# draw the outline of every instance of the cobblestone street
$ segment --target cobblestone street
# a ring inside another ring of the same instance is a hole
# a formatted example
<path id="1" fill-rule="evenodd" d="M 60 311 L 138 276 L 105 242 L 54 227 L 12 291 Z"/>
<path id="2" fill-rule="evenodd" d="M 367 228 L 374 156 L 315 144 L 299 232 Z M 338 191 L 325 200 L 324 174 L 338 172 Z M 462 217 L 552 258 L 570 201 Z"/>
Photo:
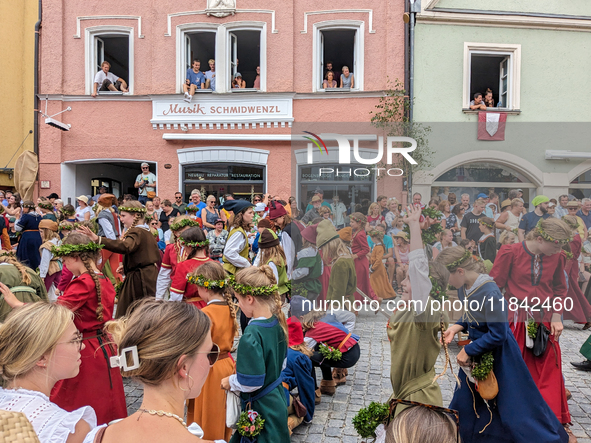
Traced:
<path id="1" fill-rule="evenodd" d="M 354 332 L 361 336 L 361 357 L 356 366 L 350 370 L 346 385 L 337 388 L 337 393 L 332 397 L 323 395 L 321 404 L 317 405 L 313 423 L 303 424 L 296 428 L 292 437 L 292 442 L 321 443 L 355 443 L 360 441 L 352 425 L 352 419 L 358 410 L 366 406 L 372 401 L 387 401 L 391 392 L 390 377 L 390 349 L 385 327 L 387 320 L 383 315 L 361 312 Z M 589 331 L 581 331 L 581 326 L 566 321 L 564 333 L 561 338 L 563 369 L 567 387 L 573 396 L 569 403 L 573 423 L 572 430 L 580 443 L 591 443 L 591 373 L 577 371 L 570 365 L 570 361 L 580 361 L 584 358 L 578 352 L 580 347 L 589 335 Z M 124 380 L 129 414 L 133 413 L 140 405 L 142 395 L 141 388 L 129 380 Z M 455 384 L 454 378 L 448 370 L 447 374 L 439 379 L 445 406 L 451 401 Z M 453 342 L 450 348 L 450 356 L 455 364 L 455 356 L 459 349 Z M 436 367 L 438 374 L 443 366 L 442 351 Z"/>

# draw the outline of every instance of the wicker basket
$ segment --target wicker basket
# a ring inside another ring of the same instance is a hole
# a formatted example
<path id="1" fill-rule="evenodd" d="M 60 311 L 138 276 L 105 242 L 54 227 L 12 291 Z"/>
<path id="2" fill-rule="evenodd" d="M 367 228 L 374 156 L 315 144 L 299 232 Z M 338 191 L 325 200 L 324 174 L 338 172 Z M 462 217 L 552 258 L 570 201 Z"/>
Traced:
<path id="1" fill-rule="evenodd" d="M 39 443 L 39 440 L 31 424 L 23 413 L 19 412 L 7 411 L 0 410 L 0 443 Z"/>

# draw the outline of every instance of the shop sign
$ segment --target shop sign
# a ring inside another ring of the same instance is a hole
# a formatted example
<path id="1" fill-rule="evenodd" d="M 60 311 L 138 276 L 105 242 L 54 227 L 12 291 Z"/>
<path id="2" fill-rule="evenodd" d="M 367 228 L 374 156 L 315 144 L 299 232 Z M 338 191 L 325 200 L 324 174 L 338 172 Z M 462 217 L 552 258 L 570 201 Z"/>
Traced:
<path id="1" fill-rule="evenodd" d="M 293 122 L 292 98 L 259 98 L 252 95 L 229 99 L 225 97 L 218 98 L 214 96 L 200 97 L 198 93 L 189 104 L 182 99 L 162 100 L 153 100 L 153 111 L 151 123 L 156 124 L 210 123 L 228 123 L 269 122 Z"/>
<path id="2" fill-rule="evenodd" d="M 198 180 L 200 181 L 205 180 L 218 181 L 222 180 L 243 181 L 263 181 L 263 170 L 258 171 L 243 172 L 223 171 L 185 171 L 185 180 Z"/>

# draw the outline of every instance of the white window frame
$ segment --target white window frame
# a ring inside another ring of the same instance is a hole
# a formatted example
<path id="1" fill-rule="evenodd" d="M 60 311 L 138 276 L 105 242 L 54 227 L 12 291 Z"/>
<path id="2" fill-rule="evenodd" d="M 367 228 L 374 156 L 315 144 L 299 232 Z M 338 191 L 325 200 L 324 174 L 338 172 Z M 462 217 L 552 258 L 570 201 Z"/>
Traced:
<path id="1" fill-rule="evenodd" d="M 469 109 L 471 100 L 470 93 L 471 69 L 471 62 L 472 54 L 480 55 L 509 56 L 508 66 L 509 79 L 508 84 L 508 106 L 497 109 L 502 110 L 520 110 L 520 98 L 521 44 L 478 43 L 466 42 L 464 44 L 463 88 L 463 109 Z"/>
<path id="2" fill-rule="evenodd" d="M 129 45 L 129 78 L 125 80 L 128 86 L 129 92 L 128 94 L 133 95 L 135 86 L 134 77 L 134 28 L 122 26 L 97 26 L 85 28 L 85 94 L 90 95 L 93 91 L 93 85 L 95 76 L 98 71 L 95 70 L 97 57 L 95 40 L 100 37 L 123 36 L 128 37 Z"/>
<path id="3" fill-rule="evenodd" d="M 332 20 L 319 22 L 313 24 L 313 53 L 312 92 L 326 92 L 321 86 L 323 78 L 320 73 L 323 69 L 321 57 L 323 54 L 322 39 L 321 32 L 332 30 L 355 30 L 354 60 L 355 66 L 351 70 L 354 76 L 355 87 L 350 89 L 353 91 L 364 91 L 364 30 L 365 22 L 356 20 Z M 336 79 L 338 87 L 340 84 L 340 79 Z"/>
<path id="4" fill-rule="evenodd" d="M 213 93 L 231 93 L 230 83 L 231 81 L 231 65 L 230 61 L 231 49 L 231 42 L 230 33 L 235 31 L 252 30 L 260 32 L 260 65 L 261 71 L 260 92 L 266 92 L 267 88 L 267 23 L 258 21 L 237 21 L 223 24 L 197 23 L 184 24 L 177 26 L 177 73 L 176 89 L 177 93 L 181 93 L 185 82 L 186 62 L 185 35 L 194 32 L 216 32 L 215 64 L 216 68 L 216 91 Z M 204 70 L 204 62 L 202 61 L 202 70 Z M 205 61 L 205 68 L 207 65 L 207 61 Z"/>

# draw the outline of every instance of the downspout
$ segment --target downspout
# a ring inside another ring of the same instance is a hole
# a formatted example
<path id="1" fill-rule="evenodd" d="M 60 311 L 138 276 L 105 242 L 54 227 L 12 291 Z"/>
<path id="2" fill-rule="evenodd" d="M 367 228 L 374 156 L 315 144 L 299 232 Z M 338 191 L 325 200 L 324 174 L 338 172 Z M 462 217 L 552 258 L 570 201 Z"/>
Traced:
<path id="1" fill-rule="evenodd" d="M 413 124 L 414 98 L 414 48 L 415 26 L 417 7 L 419 12 L 421 7 L 420 0 L 410 0 L 409 35 L 409 85 L 408 89 L 409 95 L 409 121 L 411 125 Z M 408 175 L 408 192 L 407 196 L 409 196 L 412 202 L 412 167 L 410 167 Z"/>
<path id="2" fill-rule="evenodd" d="M 39 114 L 38 110 L 39 106 L 39 98 L 38 100 L 39 87 L 39 35 L 42 18 L 42 0 L 38 0 L 38 20 L 35 25 L 35 38 L 34 61 L 34 153 L 38 155 L 39 153 L 39 136 L 38 132 Z"/>

